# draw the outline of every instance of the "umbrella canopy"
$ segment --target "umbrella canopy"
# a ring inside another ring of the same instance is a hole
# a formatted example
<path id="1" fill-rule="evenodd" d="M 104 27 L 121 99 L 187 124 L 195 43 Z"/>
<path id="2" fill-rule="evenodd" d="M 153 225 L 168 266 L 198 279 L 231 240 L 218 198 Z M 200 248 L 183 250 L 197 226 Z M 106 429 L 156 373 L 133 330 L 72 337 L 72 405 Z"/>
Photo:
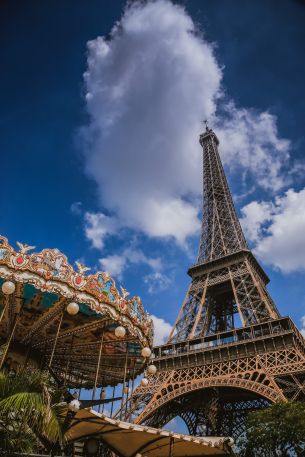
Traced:
<path id="1" fill-rule="evenodd" d="M 180 457 L 215 456 L 224 456 L 233 455 L 231 447 L 233 442 L 230 438 L 208 437 L 197 437 L 185 435 L 167 431 L 116 420 L 92 410 L 82 409 L 75 414 L 70 427 L 65 436 L 69 442 L 78 441 L 91 437 L 99 439 L 117 454 L 121 457 L 167 457 L 171 456 Z"/>

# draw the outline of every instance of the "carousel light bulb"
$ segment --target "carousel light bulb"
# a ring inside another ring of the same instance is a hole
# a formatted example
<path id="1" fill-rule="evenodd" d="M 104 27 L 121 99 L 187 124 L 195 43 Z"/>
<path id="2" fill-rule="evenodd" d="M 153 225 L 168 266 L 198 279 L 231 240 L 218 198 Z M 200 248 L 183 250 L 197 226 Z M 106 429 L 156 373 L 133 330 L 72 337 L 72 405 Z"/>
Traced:
<path id="1" fill-rule="evenodd" d="M 146 378 L 142 378 L 141 383 L 142 386 L 145 387 L 148 385 L 148 379 Z"/>
<path id="2" fill-rule="evenodd" d="M 151 351 L 149 347 L 144 347 L 141 352 L 141 355 L 145 358 L 149 358 L 151 354 Z"/>
<path id="3" fill-rule="evenodd" d="M 117 328 L 116 326 L 115 332 L 115 336 L 119 338 L 123 338 L 125 336 L 126 332 L 125 328 L 122 326 L 118 326 Z"/>
<path id="4" fill-rule="evenodd" d="M 126 385 L 124 388 L 124 394 L 128 394 L 129 393 L 129 389 Z"/>
<path id="5" fill-rule="evenodd" d="M 76 315 L 79 311 L 79 305 L 77 304 L 78 303 L 73 302 L 69 303 L 66 309 L 66 310 L 69 315 Z"/>
<path id="6" fill-rule="evenodd" d="M 156 373 L 157 369 L 157 367 L 156 366 L 152 364 L 153 365 L 149 365 L 147 369 L 148 373 L 152 375 L 154 375 Z"/>
<path id="7" fill-rule="evenodd" d="M 2 292 L 6 295 L 10 295 L 14 293 L 15 291 L 15 284 L 11 281 L 5 281 L 2 285 Z"/>
<path id="8" fill-rule="evenodd" d="M 68 405 L 68 409 L 73 412 L 77 412 L 80 408 L 80 404 L 79 400 L 75 399 L 71 401 Z"/>

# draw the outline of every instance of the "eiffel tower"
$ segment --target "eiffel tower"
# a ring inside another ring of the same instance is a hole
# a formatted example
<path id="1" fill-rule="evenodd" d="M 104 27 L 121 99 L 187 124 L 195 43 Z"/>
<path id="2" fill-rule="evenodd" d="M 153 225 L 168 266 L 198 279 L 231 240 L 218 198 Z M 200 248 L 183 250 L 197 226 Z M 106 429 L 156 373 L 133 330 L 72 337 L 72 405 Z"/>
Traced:
<path id="1" fill-rule="evenodd" d="M 269 279 L 248 247 L 237 215 L 218 151 L 219 140 L 213 130 L 206 126 L 206 131 L 200 135 L 200 143 L 203 149 L 203 212 L 201 237 L 197 262 L 187 271 L 192 280 L 166 345 L 154 347 L 153 356 L 157 370 L 156 374 L 148 376 L 148 386 L 138 386 L 124 406 L 126 418 L 135 422 L 161 428 L 176 416 L 180 416 L 184 421 L 191 435 L 220 435 L 237 437 L 244 430 L 246 413 L 265 407 L 274 402 L 290 400 L 305 401 L 305 343 L 303 337 L 289 317 L 281 317 L 266 288 Z"/>

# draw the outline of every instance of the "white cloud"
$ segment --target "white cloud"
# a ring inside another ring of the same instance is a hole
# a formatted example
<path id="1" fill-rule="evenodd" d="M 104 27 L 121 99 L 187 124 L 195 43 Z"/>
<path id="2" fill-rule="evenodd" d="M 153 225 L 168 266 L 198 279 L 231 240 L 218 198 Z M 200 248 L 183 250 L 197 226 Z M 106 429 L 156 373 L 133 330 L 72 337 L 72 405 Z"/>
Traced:
<path id="1" fill-rule="evenodd" d="M 174 237 L 181 245 L 189 235 L 195 234 L 199 227 L 198 209 L 184 196 L 200 192 L 200 156 L 196 142 L 202 118 L 212 116 L 215 109 L 215 99 L 220 88 L 221 71 L 212 52 L 212 47 L 194 34 L 194 24 L 182 8 L 169 2 L 160 0 L 144 4 L 134 2 L 126 11 L 119 25 L 114 27 L 109 42 L 100 37 L 88 44 L 88 69 L 85 75 L 87 94 L 87 107 L 92 120 L 87 134 L 91 141 L 91 147 L 87 149 L 87 169 L 97 181 L 103 205 L 116 210 L 121 224 L 144 232 L 153 237 Z"/>
<path id="2" fill-rule="evenodd" d="M 167 276 L 159 271 L 156 271 L 156 272 L 149 274 L 144 277 L 144 281 L 148 286 L 148 292 L 151 294 L 157 293 L 164 290 L 168 288 L 171 283 L 171 279 Z"/>
<path id="3" fill-rule="evenodd" d="M 161 259 L 159 258 L 155 258 L 147 257 L 141 250 L 132 248 L 128 248 L 124 251 L 124 255 L 129 259 L 127 260 L 131 263 L 136 263 L 134 264 L 141 263 L 146 264 L 152 268 L 152 269 L 157 270 L 161 269 L 162 265 Z"/>
<path id="4" fill-rule="evenodd" d="M 172 325 L 165 321 L 165 320 L 154 315 L 149 316 L 152 318 L 154 326 L 154 345 L 160 345 L 165 344 L 169 336 L 170 332 L 172 328 Z"/>
<path id="5" fill-rule="evenodd" d="M 116 233 L 117 227 L 117 223 L 115 218 L 107 216 L 102 213 L 94 213 L 86 212 L 84 217 L 85 221 L 85 234 L 87 239 L 91 241 L 93 247 L 100 249 L 104 248 L 103 247 L 106 236 L 112 234 Z"/>
<path id="6" fill-rule="evenodd" d="M 262 236 L 262 229 L 264 224 L 272 219 L 272 214 L 274 207 L 271 202 L 261 202 L 253 201 L 241 209 L 242 217 L 240 221 L 242 225 L 246 238 L 254 242 L 258 242 Z"/>
<path id="7" fill-rule="evenodd" d="M 120 255 L 110 255 L 98 260 L 102 268 L 122 280 L 124 270 L 132 264 L 142 264 L 147 265 L 154 270 L 160 270 L 162 267 L 161 259 L 157 257 L 158 258 L 152 258 L 147 256 L 139 249 L 133 247 L 129 247 L 124 250 Z"/>
<path id="8" fill-rule="evenodd" d="M 172 237 L 181 245 L 185 245 L 187 237 L 195 234 L 199 230 L 198 207 L 195 197 L 201 193 L 201 153 L 197 140 L 201 121 L 207 117 L 217 128 L 217 134 L 222 140 L 221 149 L 224 160 L 244 172 L 249 171 L 257 176 L 257 183 L 266 188 L 278 189 L 284 184 L 281 169 L 288 156 L 289 142 L 278 137 L 275 117 L 267 113 L 256 113 L 250 110 L 236 108 L 233 102 L 221 107 L 224 103 L 221 84 L 222 70 L 214 55 L 213 46 L 198 33 L 192 20 L 183 8 L 166 0 L 157 0 L 149 2 L 133 2 L 126 8 L 122 18 L 114 27 L 109 38 L 99 37 L 88 43 L 88 66 L 85 75 L 86 100 L 90 121 L 88 126 L 84 128 L 86 168 L 88 173 L 97 181 L 101 204 L 116 215 L 119 226 L 141 231 L 151 237 Z M 103 231 L 96 239 L 95 233 L 91 238 L 100 244 L 106 235 Z M 216 111 L 220 106 L 222 114 L 216 117 Z"/>
<path id="9" fill-rule="evenodd" d="M 287 273 L 305 269 L 305 188 L 298 192 L 290 189 L 282 196 L 276 198 L 274 202 L 253 202 L 245 206 L 242 210 L 243 217 L 241 221 L 249 237 L 255 244 L 254 253 L 265 262 L 274 266 Z"/>
<path id="10" fill-rule="evenodd" d="M 276 121 L 276 117 L 267 112 L 259 113 L 253 110 L 245 109 L 237 109 L 233 102 L 224 107 L 226 115 L 218 119 L 217 134 L 221 143 L 221 152 L 224 162 L 233 168 L 240 169 L 244 179 L 251 173 L 255 178 L 255 182 L 265 189 L 275 191 L 280 189 L 290 182 L 286 174 L 283 173 L 283 167 L 288 163 L 290 143 L 287 139 L 281 139 L 278 134 Z"/>
<path id="11" fill-rule="evenodd" d="M 99 259 L 99 262 L 102 269 L 117 277 L 121 280 L 123 272 L 126 267 L 127 261 L 126 257 L 125 257 L 121 255 L 115 255 L 110 255 L 106 257 Z"/>

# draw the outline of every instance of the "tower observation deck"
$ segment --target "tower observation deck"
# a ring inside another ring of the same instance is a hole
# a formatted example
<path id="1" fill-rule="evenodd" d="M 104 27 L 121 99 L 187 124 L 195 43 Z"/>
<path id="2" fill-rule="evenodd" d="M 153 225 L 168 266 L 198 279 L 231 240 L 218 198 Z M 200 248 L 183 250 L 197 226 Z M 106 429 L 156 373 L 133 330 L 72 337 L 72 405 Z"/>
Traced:
<path id="1" fill-rule="evenodd" d="M 248 246 L 239 221 L 218 151 L 219 141 L 213 130 L 208 128 L 200 136 L 203 158 L 203 209 L 201 234 L 197 261 L 188 270 L 191 280 L 186 295 L 166 344 L 154 348 L 154 363 L 157 367 L 157 373 L 148 377 L 148 386 L 138 386 L 124 406 L 127 419 L 153 426 L 162 427 L 176 416 L 180 416 L 185 422 L 191 435 L 212 435 L 237 436 L 244 430 L 246 413 L 265 407 L 276 401 L 294 400 L 305 401 L 305 345 L 303 337 L 288 316 L 282 318 L 267 289 L 269 279 Z"/>

